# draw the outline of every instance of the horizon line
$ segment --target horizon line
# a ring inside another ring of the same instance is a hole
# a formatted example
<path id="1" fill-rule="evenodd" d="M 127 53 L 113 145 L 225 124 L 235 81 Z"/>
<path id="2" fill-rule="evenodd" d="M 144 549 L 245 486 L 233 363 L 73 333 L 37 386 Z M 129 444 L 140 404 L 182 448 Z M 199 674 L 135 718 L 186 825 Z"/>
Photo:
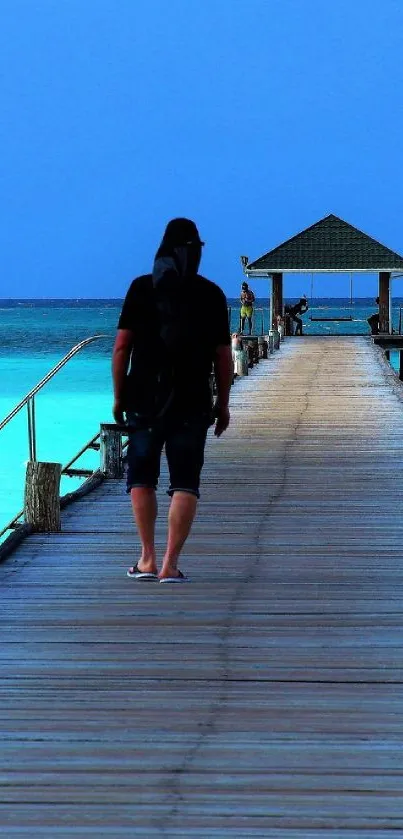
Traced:
<path id="1" fill-rule="evenodd" d="M 12 301 L 25 302 L 41 301 L 46 302 L 50 301 L 71 302 L 100 301 L 120 301 L 125 299 L 125 295 L 121 297 L 84 297 L 80 298 L 72 297 L 69 298 L 61 297 L 0 297 L 0 302 Z M 316 296 L 312 299 L 318 300 L 319 299 L 345 299 L 350 300 L 350 295 L 336 295 Z M 361 299 L 365 299 L 374 298 L 373 294 L 367 295 L 354 295 L 354 300 Z M 224 295 L 229 299 L 238 299 L 238 295 Z M 299 295 L 284 295 L 284 299 L 293 298 Z M 269 300 L 270 298 L 266 296 L 256 296 L 256 299 L 265 299 Z M 391 299 L 396 298 L 403 298 L 403 295 L 391 295 Z M 308 295 L 307 300 L 311 299 Z"/>

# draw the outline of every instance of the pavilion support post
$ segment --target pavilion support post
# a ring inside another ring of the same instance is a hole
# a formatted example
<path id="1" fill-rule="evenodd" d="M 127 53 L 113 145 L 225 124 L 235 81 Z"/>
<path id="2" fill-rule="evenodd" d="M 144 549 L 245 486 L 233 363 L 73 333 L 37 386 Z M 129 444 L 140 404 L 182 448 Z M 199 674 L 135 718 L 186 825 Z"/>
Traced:
<path id="1" fill-rule="evenodd" d="M 272 322 L 271 327 L 277 328 L 277 316 L 283 317 L 283 273 L 277 272 L 272 274 Z"/>
<path id="2" fill-rule="evenodd" d="M 379 334 L 391 334 L 390 305 L 390 280 L 391 276 L 390 272 L 379 272 Z"/>

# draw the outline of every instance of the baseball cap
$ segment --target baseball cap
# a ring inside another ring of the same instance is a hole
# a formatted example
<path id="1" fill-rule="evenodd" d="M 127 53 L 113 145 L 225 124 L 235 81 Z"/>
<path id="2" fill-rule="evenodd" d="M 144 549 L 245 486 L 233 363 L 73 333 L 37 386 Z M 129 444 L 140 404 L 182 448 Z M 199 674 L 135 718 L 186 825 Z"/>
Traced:
<path id="1" fill-rule="evenodd" d="M 192 220 L 185 218 L 175 218 L 168 222 L 163 237 L 163 242 L 176 246 L 197 243 L 204 246 L 204 243 L 201 239 L 196 225 Z"/>

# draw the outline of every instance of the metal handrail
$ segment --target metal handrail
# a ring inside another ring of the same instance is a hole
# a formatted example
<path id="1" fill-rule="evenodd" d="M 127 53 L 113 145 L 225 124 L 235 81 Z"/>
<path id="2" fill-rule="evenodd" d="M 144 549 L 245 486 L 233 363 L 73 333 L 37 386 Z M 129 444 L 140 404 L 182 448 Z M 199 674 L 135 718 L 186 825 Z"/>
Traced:
<path id="1" fill-rule="evenodd" d="M 35 414 L 35 396 L 68 362 L 72 358 L 86 346 L 97 340 L 112 337 L 105 334 L 100 334 L 85 339 L 72 347 L 70 351 L 34 386 L 0 423 L 0 432 L 26 405 L 28 414 L 28 432 L 30 460 L 36 462 L 36 437 Z M 62 470 L 62 474 L 68 474 L 68 470 L 76 460 L 90 448 L 94 447 L 100 435 L 98 433 L 76 454 Z M 24 512 L 22 509 L 0 532 L 0 539 L 6 531 L 14 528 Z"/>
<path id="2" fill-rule="evenodd" d="M 52 379 L 67 362 L 83 348 L 96 340 L 104 338 L 110 338 L 111 336 L 100 334 L 85 339 L 73 347 L 49 373 L 32 388 L 15 407 L 0 423 L 0 432 L 29 401 L 34 398 L 37 393 L 41 390 L 48 381 Z"/>

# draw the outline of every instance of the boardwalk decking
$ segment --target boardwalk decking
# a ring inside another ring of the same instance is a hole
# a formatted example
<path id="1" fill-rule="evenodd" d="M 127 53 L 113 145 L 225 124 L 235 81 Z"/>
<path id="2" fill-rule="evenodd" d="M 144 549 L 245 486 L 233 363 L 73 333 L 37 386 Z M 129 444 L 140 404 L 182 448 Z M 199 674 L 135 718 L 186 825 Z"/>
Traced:
<path id="1" fill-rule="evenodd" d="M 403 682 L 402 659 L 403 583 L 403 405 L 398 388 L 369 340 L 360 338 L 304 339 L 285 342 L 279 353 L 236 384 L 232 394 L 233 425 L 221 440 L 209 439 L 200 512 L 181 565 L 192 576 L 192 585 L 175 587 L 136 583 L 124 576 L 137 552 L 129 505 L 120 482 L 110 482 L 65 511 L 63 535 L 30 537 L 0 569 L 1 635 L 0 836 L 36 839 L 164 837 L 212 838 L 267 837 L 274 839 L 383 839 L 403 835 Z M 157 539 L 162 550 L 165 527 L 163 516 Z M 161 513 L 168 506 L 161 492 Z"/>

